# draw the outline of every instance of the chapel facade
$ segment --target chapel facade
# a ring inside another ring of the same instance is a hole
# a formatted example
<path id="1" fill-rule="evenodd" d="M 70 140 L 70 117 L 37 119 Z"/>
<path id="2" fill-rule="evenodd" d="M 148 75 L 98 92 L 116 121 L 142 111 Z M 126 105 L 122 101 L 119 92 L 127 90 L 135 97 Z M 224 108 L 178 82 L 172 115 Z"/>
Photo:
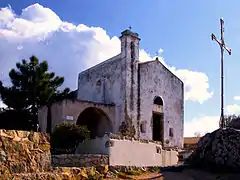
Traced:
<path id="1" fill-rule="evenodd" d="M 139 61 L 139 45 L 140 39 L 137 33 L 135 33 L 128 29 L 122 32 L 120 37 L 121 43 L 121 53 L 103 62 L 80 73 L 78 77 L 78 87 L 75 100 L 66 100 L 56 103 L 52 106 L 51 115 L 52 119 L 51 124 L 52 128 L 58 124 L 67 121 L 81 125 L 87 125 L 91 131 L 92 139 L 95 136 L 102 137 L 106 131 L 119 134 L 121 125 L 125 122 L 131 122 L 135 130 L 135 137 L 138 138 L 160 141 L 166 146 L 174 146 L 182 148 L 183 144 L 184 105 L 184 86 L 182 81 L 169 70 L 157 59 L 152 61 L 142 62 Z M 48 110 L 45 106 L 39 110 L 39 118 L 40 128 L 46 132 Z"/>

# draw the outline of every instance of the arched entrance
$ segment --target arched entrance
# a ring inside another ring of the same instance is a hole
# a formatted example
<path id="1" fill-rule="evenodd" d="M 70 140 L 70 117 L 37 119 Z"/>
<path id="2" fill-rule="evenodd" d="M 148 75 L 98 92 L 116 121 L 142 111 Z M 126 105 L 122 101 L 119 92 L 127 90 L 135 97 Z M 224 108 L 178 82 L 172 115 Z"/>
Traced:
<path id="1" fill-rule="evenodd" d="M 96 137 L 103 137 L 106 132 L 112 132 L 112 125 L 111 121 L 105 112 L 104 112 L 100 109 L 93 107 L 88 107 L 90 108 L 86 108 L 79 116 L 77 121 L 77 125 L 86 125 L 91 132 L 90 138 L 92 139 Z"/>
<path id="2" fill-rule="evenodd" d="M 163 99 L 161 97 L 157 96 L 155 96 L 153 104 L 154 103 L 156 105 L 163 106 Z"/>
<path id="3" fill-rule="evenodd" d="M 156 141 L 161 141 L 163 144 L 164 136 L 164 123 L 163 106 L 163 99 L 161 97 L 157 96 L 156 96 L 153 101 L 153 105 L 152 118 L 153 127 L 152 128 L 152 139 Z"/>

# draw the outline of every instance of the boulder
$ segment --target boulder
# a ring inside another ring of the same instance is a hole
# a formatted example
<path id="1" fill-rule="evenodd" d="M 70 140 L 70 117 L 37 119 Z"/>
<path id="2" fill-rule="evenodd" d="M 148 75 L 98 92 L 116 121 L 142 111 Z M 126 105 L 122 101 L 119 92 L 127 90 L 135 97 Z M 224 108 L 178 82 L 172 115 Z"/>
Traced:
<path id="1" fill-rule="evenodd" d="M 240 131 L 234 129 L 228 128 L 226 129 L 219 129 L 211 133 L 208 133 L 204 136 L 198 141 L 196 149 L 192 154 L 186 161 L 185 163 L 195 166 L 212 170 L 223 171 L 232 171 L 239 170 L 240 166 Z"/>

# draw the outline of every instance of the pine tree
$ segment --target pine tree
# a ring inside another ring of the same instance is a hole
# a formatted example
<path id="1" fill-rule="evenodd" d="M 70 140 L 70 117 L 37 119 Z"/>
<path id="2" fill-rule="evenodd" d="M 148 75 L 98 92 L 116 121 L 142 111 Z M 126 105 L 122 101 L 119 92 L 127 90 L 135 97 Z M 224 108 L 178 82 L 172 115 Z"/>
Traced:
<path id="1" fill-rule="evenodd" d="M 17 113 L 27 112 L 27 113 L 31 118 L 30 123 L 35 126 L 38 124 L 37 119 L 38 109 L 42 106 L 46 105 L 50 105 L 54 102 L 62 99 L 70 95 L 70 90 L 71 89 L 67 88 L 61 91 L 57 89 L 62 85 L 64 81 L 64 77 L 56 76 L 54 72 L 48 72 L 49 69 L 47 61 L 39 62 L 38 58 L 33 55 L 28 63 L 24 58 L 21 62 L 16 63 L 16 69 L 12 69 L 9 73 L 9 76 L 11 80 L 12 86 L 8 87 L 3 85 L 3 84 L 0 80 L 0 93 L 2 101 L 7 105 L 8 109 L 16 112 Z"/>

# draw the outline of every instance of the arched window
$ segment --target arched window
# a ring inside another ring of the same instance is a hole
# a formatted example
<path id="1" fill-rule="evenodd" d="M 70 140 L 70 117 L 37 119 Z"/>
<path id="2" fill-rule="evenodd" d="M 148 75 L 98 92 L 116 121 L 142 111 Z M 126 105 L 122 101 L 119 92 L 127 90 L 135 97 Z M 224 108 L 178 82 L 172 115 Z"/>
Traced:
<path id="1" fill-rule="evenodd" d="M 99 80 L 96 82 L 96 86 L 99 87 L 101 86 L 101 80 Z"/>
<path id="2" fill-rule="evenodd" d="M 154 98 L 154 103 L 153 101 L 154 104 L 163 106 L 163 101 L 161 97 L 157 96 Z"/>

